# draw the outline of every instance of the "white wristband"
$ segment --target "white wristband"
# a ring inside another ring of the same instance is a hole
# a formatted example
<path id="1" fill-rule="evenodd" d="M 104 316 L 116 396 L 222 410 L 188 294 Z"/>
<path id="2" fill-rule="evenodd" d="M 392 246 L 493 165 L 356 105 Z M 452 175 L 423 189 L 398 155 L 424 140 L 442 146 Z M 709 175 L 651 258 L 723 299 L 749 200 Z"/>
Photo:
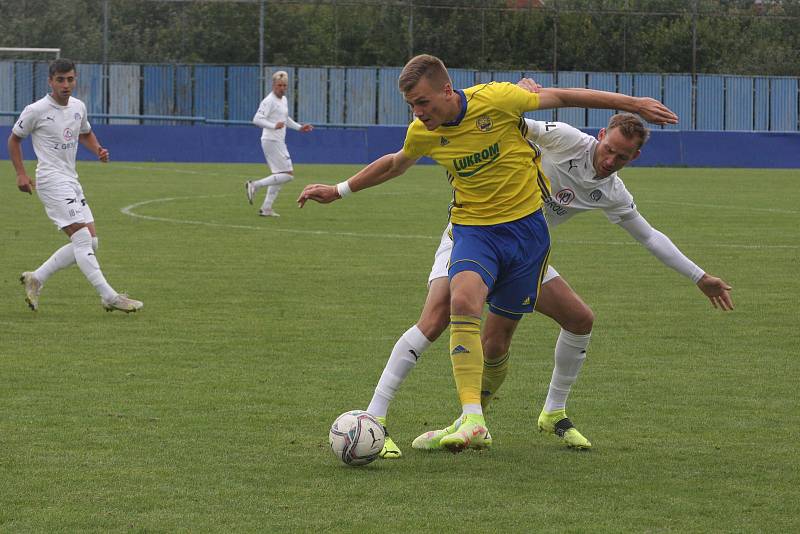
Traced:
<path id="1" fill-rule="evenodd" d="M 344 181 L 337 184 L 336 187 L 338 193 L 341 198 L 343 198 L 348 195 L 352 193 L 352 192 L 349 186 L 348 181 Z"/>

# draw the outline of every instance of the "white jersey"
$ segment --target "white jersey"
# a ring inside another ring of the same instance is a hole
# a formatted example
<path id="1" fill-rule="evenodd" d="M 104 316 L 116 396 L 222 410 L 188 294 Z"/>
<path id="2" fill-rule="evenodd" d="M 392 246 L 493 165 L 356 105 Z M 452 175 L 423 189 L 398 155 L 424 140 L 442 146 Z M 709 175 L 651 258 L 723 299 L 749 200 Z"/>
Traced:
<path id="1" fill-rule="evenodd" d="M 565 123 L 535 121 L 526 119 L 526 137 L 540 146 L 542 150 L 542 168 L 551 183 L 551 195 L 545 198 L 543 209 L 550 229 L 578 214 L 595 209 L 602 209 L 609 221 L 619 225 L 663 263 L 697 283 L 706 272 L 690 260 L 662 233 L 655 229 L 638 213 L 633 198 L 616 172 L 607 177 L 597 179 L 592 159 L 600 141 Z M 435 257 L 429 280 L 447 276 L 452 240 L 448 222 Z M 559 275 L 550 265 L 543 283 Z"/>
<path id="2" fill-rule="evenodd" d="M 596 209 L 602 209 L 610 222 L 617 223 L 636 217 L 637 213 L 633 198 L 616 172 L 605 178 L 596 178 L 593 159 L 599 140 L 567 124 L 559 122 L 543 122 L 526 119 L 527 132 L 526 137 L 541 147 L 545 155 L 542 159 L 542 169 L 551 182 L 551 196 L 545 200 L 544 214 L 551 229 L 578 213 Z"/>
<path id="3" fill-rule="evenodd" d="M 288 102 L 285 96 L 278 98 L 274 93 L 270 92 L 268 96 L 262 100 L 256 113 L 253 119 L 253 123 L 263 128 L 261 139 L 263 141 L 276 141 L 285 142 L 286 128 L 291 128 L 296 130 L 300 130 L 300 125 L 289 117 L 288 106 Z M 285 126 L 279 129 L 275 129 L 275 125 L 279 122 L 284 122 Z"/>
<path id="4" fill-rule="evenodd" d="M 12 130 L 13 134 L 21 138 L 32 137 L 32 143 L 37 159 L 36 176 L 37 188 L 45 187 L 49 184 L 64 182 L 78 182 L 76 167 L 76 155 L 78 147 L 78 137 L 91 131 L 85 104 L 74 97 L 70 97 L 66 106 L 59 105 L 49 94 L 48 95 L 38 101 L 26 106 Z"/>

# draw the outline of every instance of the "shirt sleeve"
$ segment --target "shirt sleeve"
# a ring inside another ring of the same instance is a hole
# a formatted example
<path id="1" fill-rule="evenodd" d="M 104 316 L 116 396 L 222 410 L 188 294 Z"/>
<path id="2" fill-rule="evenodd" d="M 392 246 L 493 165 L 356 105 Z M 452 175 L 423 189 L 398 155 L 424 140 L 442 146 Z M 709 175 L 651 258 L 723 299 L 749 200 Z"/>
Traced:
<path id="1" fill-rule="evenodd" d="M 618 223 L 625 230 L 665 265 L 696 282 L 706 273 L 682 253 L 666 235 L 652 227 L 641 215 L 632 219 Z"/>
<path id="2" fill-rule="evenodd" d="M 20 138 L 25 138 L 29 136 L 35 128 L 38 121 L 38 117 L 34 109 L 30 105 L 25 107 L 23 111 L 12 129 L 13 134 Z"/>
<path id="3" fill-rule="evenodd" d="M 533 111 L 539 109 L 539 95 L 528 91 L 516 85 L 509 82 L 499 82 L 496 89 L 498 92 L 502 102 L 506 104 L 514 114 L 521 115 L 529 111 Z"/>
<path id="4" fill-rule="evenodd" d="M 286 125 L 290 128 L 294 130 L 300 130 L 302 127 L 302 125 L 295 121 L 290 117 L 287 117 Z"/>
<path id="5" fill-rule="evenodd" d="M 82 111 L 82 118 L 80 128 L 80 134 L 86 134 L 92 131 L 92 128 L 88 120 L 88 113 L 84 104 Z"/>
<path id="6" fill-rule="evenodd" d="M 422 129 L 425 129 L 421 122 L 415 119 L 408 127 L 406 136 L 403 147 L 404 154 L 410 159 L 416 160 L 428 154 L 430 150 L 430 146 L 425 140 L 425 136 L 422 135 Z"/>
<path id="7" fill-rule="evenodd" d="M 610 222 L 614 224 L 620 224 L 625 221 L 631 220 L 640 216 L 632 195 L 627 189 L 621 179 L 618 176 L 614 178 L 614 183 L 610 195 L 610 205 L 602 207 L 604 213 Z"/>
<path id="8" fill-rule="evenodd" d="M 275 129 L 276 123 L 267 120 L 268 115 L 271 110 L 271 102 L 265 99 L 260 105 L 257 111 L 252 120 L 254 124 L 262 128 L 269 129 Z"/>
<path id="9" fill-rule="evenodd" d="M 572 153 L 576 147 L 582 143 L 586 134 L 575 128 L 565 123 L 559 122 L 547 122 L 524 119 L 527 127 L 526 137 L 547 151 L 554 153 Z"/>

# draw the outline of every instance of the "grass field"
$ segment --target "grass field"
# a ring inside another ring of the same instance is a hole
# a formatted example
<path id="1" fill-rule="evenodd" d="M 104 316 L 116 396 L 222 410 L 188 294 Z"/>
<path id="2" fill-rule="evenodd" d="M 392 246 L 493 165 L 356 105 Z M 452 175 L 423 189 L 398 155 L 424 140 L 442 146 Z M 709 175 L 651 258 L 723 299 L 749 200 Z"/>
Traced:
<path id="1" fill-rule="evenodd" d="M 515 336 L 511 373 L 488 419 L 496 445 L 490 453 L 422 454 L 409 447 L 420 432 L 449 423 L 459 411 L 444 337 L 428 350 L 398 395 L 389 414 L 390 429 L 406 456 L 355 469 L 339 464 L 327 447 L 328 426 L 341 411 L 365 407 L 395 339 L 417 319 L 426 291 L 425 281 L 445 218 L 449 193 L 441 170 L 419 166 L 402 178 L 328 206 L 293 207 L 304 183 L 339 181 L 357 168 L 350 166 L 300 166 L 274 206 L 283 217 L 265 220 L 245 200 L 242 181 L 265 174 L 261 165 L 79 164 L 100 237 L 99 261 L 110 283 L 146 303 L 138 314 L 104 313 L 97 296 L 75 266 L 54 276 L 44 288 L 38 314 L 26 308 L 18 273 L 35 268 L 66 240 L 45 217 L 39 199 L 16 192 L 12 166 L 0 165 L 4 194 L 0 303 L 0 523 L 1 532 L 212 531 L 320 532 L 331 531 L 388 532 L 719 532 L 798 531 L 799 341 L 797 303 L 800 293 L 800 171 L 632 168 L 623 175 L 643 214 L 700 265 L 734 285 L 735 312 L 719 313 L 688 280 L 664 267 L 599 213 L 579 217 L 553 232 L 553 264 L 594 309 L 597 317 L 588 359 L 570 402 L 569 414 L 596 447 L 587 454 L 566 450 L 555 438 L 535 433 L 535 420 L 547 391 L 557 327 L 544 317 L 526 317 Z"/>

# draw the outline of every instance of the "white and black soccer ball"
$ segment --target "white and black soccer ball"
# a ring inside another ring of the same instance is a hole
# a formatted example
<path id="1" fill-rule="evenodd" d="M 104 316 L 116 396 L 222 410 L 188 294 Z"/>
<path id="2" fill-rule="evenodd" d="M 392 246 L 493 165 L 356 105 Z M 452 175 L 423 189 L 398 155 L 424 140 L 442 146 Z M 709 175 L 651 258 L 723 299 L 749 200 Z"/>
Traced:
<path id="1" fill-rule="evenodd" d="M 385 436 L 385 431 L 382 425 L 371 415 L 364 411 L 358 410 L 352 410 L 342 414 L 333 422 L 329 434 L 329 443 L 334 454 L 343 462 L 348 465 L 357 466 L 369 464 L 376 459 L 384 446 Z"/>

